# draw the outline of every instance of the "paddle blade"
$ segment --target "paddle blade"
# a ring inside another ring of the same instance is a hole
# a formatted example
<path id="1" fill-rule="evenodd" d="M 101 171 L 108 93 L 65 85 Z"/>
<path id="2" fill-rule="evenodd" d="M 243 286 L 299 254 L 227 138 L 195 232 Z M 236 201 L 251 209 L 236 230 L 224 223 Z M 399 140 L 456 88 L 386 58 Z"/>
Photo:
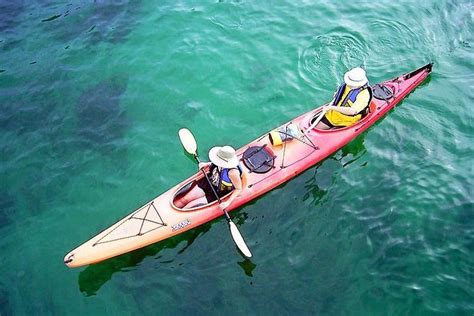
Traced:
<path id="1" fill-rule="evenodd" d="M 183 146 L 188 153 L 195 156 L 197 155 L 197 144 L 195 139 L 193 135 L 188 129 L 184 128 L 181 128 L 178 133 L 180 140 Z"/>
<path id="2" fill-rule="evenodd" d="M 233 237 L 235 243 L 243 255 L 247 257 L 247 258 L 251 258 L 253 256 L 252 255 L 243 238 L 240 232 L 234 223 L 235 222 L 229 221 L 229 225 L 232 237 Z"/>

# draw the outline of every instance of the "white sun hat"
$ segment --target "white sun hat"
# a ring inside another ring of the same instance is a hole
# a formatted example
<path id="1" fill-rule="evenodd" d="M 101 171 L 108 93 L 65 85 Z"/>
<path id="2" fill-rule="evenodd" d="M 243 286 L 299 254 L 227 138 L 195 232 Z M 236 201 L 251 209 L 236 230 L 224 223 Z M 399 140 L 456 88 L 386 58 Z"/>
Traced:
<path id="1" fill-rule="evenodd" d="M 217 146 L 210 149 L 209 154 L 209 158 L 211 162 L 217 166 L 224 168 L 233 168 L 237 167 L 239 163 L 239 159 L 236 154 L 235 149 L 230 146 L 225 146 L 221 147 Z"/>
<path id="2" fill-rule="evenodd" d="M 359 67 L 356 67 L 346 72 L 344 76 L 344 82 L 348 85 L 356 88 L 361 87 L 368 83 L 368 79 L 367 79 L 365 70 Z"/>

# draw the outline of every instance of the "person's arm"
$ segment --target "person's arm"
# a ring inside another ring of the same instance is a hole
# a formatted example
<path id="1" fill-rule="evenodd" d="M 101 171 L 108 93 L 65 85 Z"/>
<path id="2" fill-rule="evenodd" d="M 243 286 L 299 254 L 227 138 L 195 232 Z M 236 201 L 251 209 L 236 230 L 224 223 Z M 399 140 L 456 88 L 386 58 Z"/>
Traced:
<path id="1" fill-rule="evenodd" d="M 201 169 L 202 169 L 211 164 L 210 162 L 199 162 L 198 166 L 200 170 Z"/>
<path id="2" fill-rule="evenodd" d="M 353 103 L 349 100 L 350 107 L 330 106 L 326 106 L 325 109 L 327 110 L 331 110 L 336 111 L 345 115 L 349 115 L 353 116 L 361 112 L 364 108 L 368 106 L 369 101 L 370 97 L 368 90 L 363 90 L 365 91 L 360 92 L 356 99 L 354 103 Z"/>
<path id="3" fill-rule="evenodd" d="M 223 201 L 221 205 L 224 209 L 226 208 L 233 202 L 235 198 L 239 197 L 242 191 L 242 181 L 240 177 L 240 172 L 236 169 L 231 169 L 228 174 L 231 181 L 234 187 L 234 189 L 228 200 L 224 202 Z"/>
<path id="4" fill-rule="evenodd" d="M 350 115 L 352 116 L 357 114 L 358 112 L 352 107 L 346 107 L 334 106 L 328 105 L 330 106 L 325 106 L 323 110 L 330 111 L 330 110 L 335 111 L 341 113 L 345 115 Z"/>

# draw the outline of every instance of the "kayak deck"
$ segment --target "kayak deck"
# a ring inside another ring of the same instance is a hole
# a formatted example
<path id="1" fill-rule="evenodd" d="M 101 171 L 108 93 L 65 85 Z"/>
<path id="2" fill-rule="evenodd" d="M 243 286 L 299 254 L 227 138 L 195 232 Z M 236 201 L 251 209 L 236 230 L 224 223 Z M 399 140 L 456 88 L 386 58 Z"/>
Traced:
<path id="1" fill-rule="evenodd" d="M 332 154 L 366 130 L 397 104 L 431 73 L 432 64 L 428 64 L 412 72 L 379 84 L 379 99 L 374 95 L 370 105 L 370 112 L 357 123 L 349 127 L 329 130 L 308 129 L 321 111 L 321 107 L 310 111 L 282 125 L 277 129 L 284 129 L 290 124 L 296 125 L 301 132 L 306 131 L 304 135 L 297 139 L 291 139 L 278 146 L 273 146 L 267 132 L 248 144 L 237 150 L 238 157 L 242 159 L 246 151 L 258 149 L 265 150 L 267 155 L 272 157 L 271 167 L 258 170 L 244 163 L 243 167 L 244 175 L 242 192 L 226 210 L 230 211 L 239 207 L 269 191 L 299 174 Z M 68 267 L 76 267 L 99 262 L 118 255 L 138 249 L 176 235 L 203 224 L 223 215 L 217 201 L 208 204 L 185 209 L 176 207 L 173 202 L 177 197 L 177 193 L 187 191 L 186 187 L 202 178 L 202 173 L 198 172 L 147 203 L 66 255 L 64 261 Z M 228 196 L 222 198 L 224 202 Z M 260 172 L 267 168 L 266 172 Z"/>

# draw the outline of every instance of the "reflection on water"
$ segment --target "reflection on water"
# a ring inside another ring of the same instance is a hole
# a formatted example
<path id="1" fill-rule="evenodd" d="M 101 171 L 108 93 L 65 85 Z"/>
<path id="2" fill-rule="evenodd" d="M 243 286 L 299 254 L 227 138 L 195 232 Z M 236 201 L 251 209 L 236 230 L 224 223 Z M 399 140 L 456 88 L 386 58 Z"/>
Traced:
<path id="1" fill-rule="evenodd" d="M 243 270 L 246 275 L 250 277 L 253 277 L 253 271 L 256 267 L 256 263 L 255 265 L 250 259 L 247 258 L 242 261 L 236 263 L 243 269 Z"/>
<path id="2" fill-rule="evenodd" d="M 185 246 L 176 253 L 180 254 L 187 250 L 199 236 L 208 232 L 211 227 L 211 223 L 208 223 L 169 239 L 157 243 L 144 248 L 139 249 L 121 256 L 109 259 L 103 262 L 89 266 L 84 270 L 80 272 L 78 281 L 80 291 L 87 296 L 96 295 L 102 286 L 111 279 L 113 274 L 117 272 L 125 272 L 131 270 L 135 267 L 147 257 L 155 257 L 161 250 L 170 248 L 173 249 L 179 246 L 183 241 L 186 242 Z M 172 263 L 175 259 L 163 261 L 159 260 L 157 264 Z M 158 255 L 155 259 L 159 259 L 162 257 Z"/>
<path id="3" fill-rule="evenodd" d="M 335 158 L 343 163 L 343 167 L 345 167 L 361 158 L 367 151 L 364 145 L 364 140 L 366 133 L 363 133 L 363 134 L 359 136 L 341 149 L 341 157 L 339 157 Z"/>
<path id="4" fill-rule="evenodd" d="M 312 204 L 317 205 L 324 197 L 328 193 L 329 189 L 333 183 L 332 179 L 334 176 L 334 168 L 326 169 L 319 169 L 323 162 L 314 169 L 314 175 L 304 184 L 305 192 L 303 199 L 305 201 L 311 197 L 312 199 Z M 331 161 L 336 161 L 340 163 L 340 166 L 344 168 L 360 159 L 366 153 L 366 149 L 364 145 L 365 132 L 354 140 L 330 157 Z"/>
<path id="5" fill-rule="evenodd" d="M 457 314 L 473 315 L 474 250 L 472 172 L 472 116 L 469 87 L 472 82 L 472 0 L 418 2 L 344 3 L 344 10 L 330 2 L 207 2 L 96 1 L 0 0 L 0 133 L 0 230 L 3 234 L 1 248 L 0 315 L 39 313 L 67 314 L 72 305 L 78 313 L 181 314 L 263 314 L 382 315 Z M 243 208 L 251 217 L 240 211 L 230 214 L 240 226 L 255 255 L 251 261 L 240 258 L 222 217 L 213 231 L 193 242 L 202 228 L 84 269 L 58 269 L 66 246 L 98 224 L 91 205 L 101 208 L 102 197 L 121 194 L 116 204 L 131 204 L 154 191 L 182 178 L 185 161 L 176 162 L 179 142 L 171 152 L 166 146 L 175 142 L 178 126 L 199 127 L 201 142 L 208 145 L 217 136 L 242 145 L 260 133 L 310 108 L 313 100 L 328 100 L 347 69 L 363 64 L 373 84 L 432 60 L 436 63 L 433 75 L 365 136 L 361 136 L 320 164 Z M 131 77 L 122 84 L 111 83 L 110 74 L 123 72 Z M 75 218 L 89 215 L 90 225 L 77 225 Z M 215 242 L 202 242 L 218 231 Z"/>
<path id="6" fill-rule="evenodd" d="M 207 233 L 216 222 L 223 226 L 226 222 L 220 218 L 191 230 L 176 236 L 154 244 L 147 247 L 136 250 L 118 257 L 112 258 L 97 264 L 90 265 L 84 270 L 80 272 L 78 282 L 80 291 L 87 296 L 96 295 L 100 288 L 111 279 L 114 273 L 131 271 L 147 257 L 155 257 L 158 261 L 158 264 L 169 264 L 174 262 L 179 254 L 184 253 L 193 243 L 198 237 Z M 182 244 L 185 241 L 184 247 L 178 251 L 172 259 L 166 260 L 159 260 L 162 256 L 158 255 L 164 249 L 174 249 Z M 253 262 L 248 259 L 242 261 L 237 263 L 242 269 L 247 276 L 253 276 L 252 273 L 256 266 Z M 245 212 L 234 211 L 231 216 L 237 225 L 243 224 L 248 216 Z M 230 231 L 228 236 L 223 236 L 223 238 L 231 238 Z M 240 254 L 237 248 L 234 250 Z"/>
<path id="7" fill-rule="evenodd" d="M 303 201 L 305 201 L 310 197 L 312 197 L 312 204 L 313 204 L 317 205 L 321 200 L 327 193 L 327 189 L 321 189 L 320 185 L 317 184 L 321 181 L 318 180 L 322 177 L 317 172 L 318 168 L 315 168 L 314 172 L 314 176 L 307 181 L 304 186 L 305 190 L 305 194 L 303 196 Z"/>

